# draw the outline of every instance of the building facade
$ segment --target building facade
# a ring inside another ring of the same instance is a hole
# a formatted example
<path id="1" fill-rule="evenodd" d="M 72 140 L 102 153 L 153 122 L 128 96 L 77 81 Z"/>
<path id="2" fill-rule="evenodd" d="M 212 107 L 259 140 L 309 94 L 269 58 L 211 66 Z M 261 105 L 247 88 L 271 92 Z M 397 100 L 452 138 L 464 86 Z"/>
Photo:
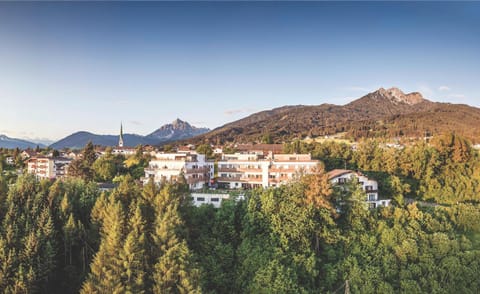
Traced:
<path id="1" fill-rule="evenodd" d="M 34 175 L 40 179 L 50 179 L 63 178 L 67 177 L 68 167 L 72 160 L 70 158 L 60 157 L 50 158 L 52 157 L 33 157 L 27 160 L 27 172 Z"/>
<path id="2" fill-rule="evenodd" d="M 279 186 L 299 176 L 304 173 L 309 173 L 312 169 L 318 165 L 319 161 L 311 159 L 310 154 L 269 154 L 266 158 L 261 150 L 260 152 L 228 154 L 224 154 L 221 161 L 218 162 L 218 173 L 217 182 L 221 188 L 234 189 L 243 188 L 274 187 Z"/>
<path id="3" fill-rule="evenodd" d="M 154 158 L 149 162 L 149 166 L 145 170 L 145 175 L 144 182 L 146 183 L 151 178 L 153 178 L 155 183 L 159 183 L 163 181 L 174 181 L 183 175 L 189 185 L 190 189 L 195 190 L 204 188 L 210 181 L 213 177 L 214 169 L 214 165 L 213 161 L 207 161 L 205 155 L 198 154 L 191 152 L 193 153 L 154 153 Z"/>

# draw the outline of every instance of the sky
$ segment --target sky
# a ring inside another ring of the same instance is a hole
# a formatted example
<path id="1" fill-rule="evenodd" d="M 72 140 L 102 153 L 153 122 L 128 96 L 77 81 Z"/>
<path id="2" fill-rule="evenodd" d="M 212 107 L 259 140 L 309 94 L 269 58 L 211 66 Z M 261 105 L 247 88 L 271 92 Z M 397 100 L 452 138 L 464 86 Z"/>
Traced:
<path id="1" fill-rule="evenodd" d="M 200 127 L 214 128 L 256 112 L 286 105 L 318 105 L 324 103 L 345 104 L 381 87 L 399 86 L 404 92 L 420 91 L 426 98 L 434 101 L 469 104 L 480 108 L 480 2 L 113 2 L 0 2 L 0 134 L 18 138 L 57 140 L 74 132 L 82 130 L 102 134 L 117 134 L 122 120 L 125 132 L 146 135 L 164 124 L 180 118 Z"/>

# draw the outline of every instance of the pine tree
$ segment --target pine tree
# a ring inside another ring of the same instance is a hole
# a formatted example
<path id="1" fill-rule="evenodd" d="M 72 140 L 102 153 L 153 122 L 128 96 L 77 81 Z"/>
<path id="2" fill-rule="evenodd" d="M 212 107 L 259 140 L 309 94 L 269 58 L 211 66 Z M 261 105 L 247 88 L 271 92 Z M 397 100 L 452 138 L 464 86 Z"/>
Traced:
<path id="1" fill-rule="evenodd" d="M 196 293 L 200 292 L 199 281 L 199 272 L 195 265 L 192 261 L 192 257 L 185 241 L 180 241 L 179 232 L 183 224 L 178 211 L 180 198 L 176 195 L 171 186 L 167 185 L 162 190 L 156 197 L 157 219 L 156 217 L 155 228 L 153 239 L 159 255 L 157 261 L 154 266 L 153 281 L 153 291 L 156 293 Z"/>
<path id="2" fill-rule="evenodd" d="M 135 208 L 134 215 L 130 218 L 129 227 L 130 231 L 126 238 L 120 257 L 123 267 L 123 273 L 122 277 L 124 288 L 126 293 L 145 293 L 146 283 L 145 274 L 146 276 L 147 262 L 145 247 L 145 223 L 143 219 L 140 207 L 135 205 L 131 208 Z"/>
<path id="3" fill-rule="evenodd" d="M 107 209 L 108 212 L 105 216 L 101 231 L 101 240 L 100 247 L 91 265 L 91 271 L 80 293 L 84 293 L 92 287 L 100 293 L 122 293 L 126 290 L 123 287 L 121 279 L 123 268 L 119 254 L 122 250 L 123 246 L 124 230 L 124 215 L 121 203 L 110 197 Z"/>

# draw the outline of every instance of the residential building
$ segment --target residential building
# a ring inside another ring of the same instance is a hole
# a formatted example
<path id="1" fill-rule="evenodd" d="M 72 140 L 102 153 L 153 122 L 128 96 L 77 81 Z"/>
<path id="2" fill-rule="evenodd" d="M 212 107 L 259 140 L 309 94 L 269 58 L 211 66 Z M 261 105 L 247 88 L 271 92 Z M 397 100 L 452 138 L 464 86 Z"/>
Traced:
<path id="1" fill-rule="evenodd" d="M 238 144 L 234 147 L 240 152 L 244 152 L 249 153 L 253 152 L 256 153 L 261 152 L 265 157 L 269 154 L 281 154 L 283 151 L 283 145 L 281 144 Z"/>
<path id="2" fill-rule="evenodd" d="M 389 206 L 391 199 L 379 199 L 378 190 L 378 185 L 377 181 L 370 179 L 361 173 L 355 171 L 343 169 L 336 169 L 327 173 L 328 176 L 331 183 L 335 185 L 342 185 L 346 184 L 349 180 L 355 179 L 359 183 L 366 194 L 365 196 L 365 200 L 368 204 L 370 208 L 375 208 L 381 206 Z"/>
<path id="3" fill-rule="evenodd" d="M 15 159 L 11 156 L 10 156 L 6 158 L 6 164 L 10 165 L 14 165 L 15 163 Z"/>
<path id="4" fill-rule="evenodd" d="M 123 147 L 116 147 L 112 149 L 112 154 L 118 155 L 131 156 L 136 154 L 136 150 L 135 148 Z"/>
<path id="5" fill-rule="evenodd" d="M 218 162 L 218 176 L 217 180 L 219 187 L 231 189 L 245 188 L 272 187 L 280 186 L 302 174 L 309 173 L 312 169 L 318 165 L 319 161 L 311 159 L 310 154 L 271 154 L 265 157 L 262 150 L 256 152 L 228 154 L 224 154 L 221 161 Z"/>
<path id="6" fill-rule="evenodd" d="M 28 149 L 23 151 L 20 153 L 20 155 L 22 159 L 23 160 L 24 160 L 28 159 L 37 155 L 37 152 L 36 152 L 32 150 Z"/>
<path id="7" fill-rule="evenodd" d="M 175 181 L 182 175 L 184 176 L 191 190 L 202 189 L 206 184 L 207 186 L 213 177 L 214 169 L 214 161 L 207 161 L 205 155 L 199 154 L 193 152 L 187 153 L 158 153 L 158 152 L 154 154 L 154 158 L 149 162 L 149 166 L 145 170 L 145 177 L 144 182 L 146 182 L 152 177 L 157 184 L 163 181 Z"/>
<path id="8" fill-rule="evenodd" d="M 81 154 L 77 152 L 77 153 L 73 151 L 68 151 L 70 152 L 62 152 L 60 153 L 61 157 L 64 157 L 69 158 L 74 160 L 75 159 L 79 158 L 79 154 L 80 156 Z"/>
<path id="9" fill-rule="evenodd" d="M 69 164 L 72 160 L 68 158 L 62 157 L 54 157 L 56 158 L 36 156 L 31 158 L 27 160 L 27 171 L 28 173 L 36 175 L 37 178 L 42 179 L 48 179 L 63 178 L 67 176 L 67 172 Z"/>

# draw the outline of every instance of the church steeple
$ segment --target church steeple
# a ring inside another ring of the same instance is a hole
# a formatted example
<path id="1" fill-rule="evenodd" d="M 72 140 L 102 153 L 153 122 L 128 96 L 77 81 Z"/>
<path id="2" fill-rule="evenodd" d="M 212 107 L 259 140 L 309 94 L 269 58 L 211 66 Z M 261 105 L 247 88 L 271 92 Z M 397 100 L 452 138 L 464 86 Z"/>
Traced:
<path id="1" fill-rule="evenodd" d="M 123 135 L 123 126 L 121 122 L 120 133 L 119 138 L 118 147 L 122 147 L 124 146 Z"/>

